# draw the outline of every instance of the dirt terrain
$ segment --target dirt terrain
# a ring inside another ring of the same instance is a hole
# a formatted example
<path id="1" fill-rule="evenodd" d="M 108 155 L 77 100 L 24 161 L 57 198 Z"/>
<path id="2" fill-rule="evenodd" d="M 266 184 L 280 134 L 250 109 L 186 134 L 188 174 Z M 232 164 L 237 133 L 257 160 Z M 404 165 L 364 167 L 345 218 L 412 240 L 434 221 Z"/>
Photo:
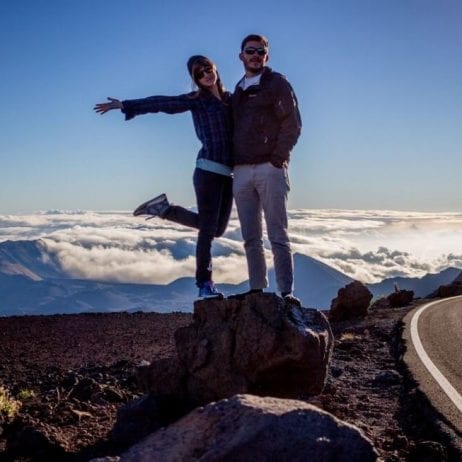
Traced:
<path id="1" fill-rule="evenodd" d="M 0 415 L 0 461 L 85 461 L 98 456 L 118 454 L 124 449 L 113 442 L 109 436 L 119 406 L 142 395 L 132 374 L 139 362 L 171 357 L 174 353 L 173 332 L 191 321 L 191 315 L 183 313 L 160 314 L 156 313 L 112 313 L 108 314 L 91 314 L 15 317 L 0 318 L 0 386 L 7 390 L 11 401 L 19 406 L 14 416 Z M 402 363 L 401 320 L 409 308 L 374 310 L 363 321 L 338 323 L 332 326 L 336 339 L 329 377 L 323 394 L 306 400 L 361 428 L 373 442 L 383 461 L 440 461 L 457 459 L 435 419 Z M 435 457 L 423 460 L 423 455 Z"/>

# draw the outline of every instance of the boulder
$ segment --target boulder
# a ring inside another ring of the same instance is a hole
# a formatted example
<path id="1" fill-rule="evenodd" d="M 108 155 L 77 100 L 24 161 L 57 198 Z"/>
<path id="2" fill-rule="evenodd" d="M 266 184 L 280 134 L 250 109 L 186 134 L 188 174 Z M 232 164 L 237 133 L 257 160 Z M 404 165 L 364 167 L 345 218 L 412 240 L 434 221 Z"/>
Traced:
<path id="1" fill-rule="evenodd" d="M 148 393 L 158 396 L 167 396 L 172 389 L 181 401 L 189 403 L 194 407 L 241 393 L 297 398 L 305 394 L 311 395 L 320 393 L 324 386 L 333 346 L 333 337 L 328 320 L 320 311 L 298 307 L 290 304 L 274 294 L 264 293 L 247 296 L 244 301 L 234 300 L 207 300 L 195 302 L 193 320 L 191 324 L 176 331 L 175 336 L 178 366 L 161 368 L 156 362 L 140 371 L 140 380 Z"/>
<path id="2" fill-rule="evenodd" d="M 147 365 L 138 367 L 137 372 L 137 380 L 142 389 L 157 397 L 169 400 L 172 399 L 184 399 L 186 395 L 186 370 L 180 362 L 177 356 L 165 358 L 153 362 Z"/>
<path id="3" fill-rule="evenodd" d="M 234 300 L 211 300 L 197 301 L 194 306 L 193 323 L 175 331 L 176 356 L 147 363 L 137 369 L 137 378 L 142 389 L 147 393 L 147 397 L 122 407 L 118 413 L 112 436 L 119 441 L 130 444 L 147 433 L 176 421 L 196 407 L 241 393 L 294 398 L 321 393 L 325 383 L 334 340 L 328 319 L 319 311 L 296 306 L 271 293 L 249 295 L 244 301 Z"/>
<path id="4" fill-rule="evenodd" d="M 35 428 L 34 421 L 26 418 L 19 417 L 8 427 L 6 436 L 7 442 L 7 452 L 10 456 L 4 459 L 0 453 L 0 460 L 11 460 L 17 461 L 22 460 L 47 461 L 53 461 L 64 460 L 65 456 L 65 450 L 55 438 L 44 430 Z"/>
<path id="5" fill-rule="evenodd" d="M 451 283 L 446 285 L 444 285 L 440 286 L 437 290 L 435 294 L 438 297 L 445 298 L 462 295 L 462 281 L 456 280 Z"/>
<path id="6" fill-rule="evenodd" d="M 399 290 L 399 289 L 387 296 L 387 300 L 389 301 L 391 307 L 395 308 L 402 307 L 406 306 L 410 304 L 414 298 L 414 292 L 411 290 Z"/>
<path id="7" fill-rule="evenodd" d="M 353 281 L 338 291 L 338 296 L 332 300 L 331 307 L 329 313 L 329 320 L 334 321 L 341 321 L 354 319 L 364 317 L 367 315 L 370 302 L 373 297 L 372 293 L 369 290 L 364 284 L 358 281 Z"/>
<path id="8" fill-rule="evenodd" d="M 448 456 L 447 449 L 440 443 L 433 441 L 419 441 L 411 450 L 408 458 L 409 462 L 445 462 L 448 460 Z"/>
<path id="9" fill-rule="evenodd" d="M 232 398 L 213 403 L 195 410 L 177 422 L 152 434 L 120 456 L 120 462 L 185 461 L 200 460 L 204 462 L 223 460 L 246 462 L 269 461 L 294 462 L 298 461 L 323 462 L 368 462 L 377 460 L 377 453 L 372 444 L 357 427 L 342 421 L 330 414 L 302 401 L 245 395 L 237 395 Z"/>
<path id="10" fill-rule="evenodd" d="M 373 302 L 375 303 L 373 303 L 371 306 L 371 310 L 389 309 L 391 306 L 390 302 L 387 297 L 382 297 Z"/>
<path id="11" fill-rule="evenodd" d="M 143 396 L 120 407 L 117 412 L 116 421 L 110 433 L 110 436 L 113 442 L 126 447 L 133 444 L 138 441 L 143 437 L 153 432 L 166 424 L 168 420 L 163 418 L 158 401 L 154 396 Z"/>
<path id="12" fill-rule="evenodd" d="M 458 284 L 451 283 L 453 284 L 446 285 L 444 286 L 440 286 L 437 291 L 437 296 L 442 298 L 446 298 L 456 296 L 462 295 L 462 284 L 458 283 Z"/>
<path id="13" fill-rule="evenodd" d="M 186 396 L 185 377 L 185 370 L 178 361 L 176 356 L 159 360 L 144 366 L 140 366 L 137 370 L 137 376 L 140 387 L 149 392 L 149 394 L 121 406 L 117 412 L 116 421 L 111 433 L 112 439 L 119 444 L 130 445 L 152 432 L 177 420 L 193 409 Z"/>

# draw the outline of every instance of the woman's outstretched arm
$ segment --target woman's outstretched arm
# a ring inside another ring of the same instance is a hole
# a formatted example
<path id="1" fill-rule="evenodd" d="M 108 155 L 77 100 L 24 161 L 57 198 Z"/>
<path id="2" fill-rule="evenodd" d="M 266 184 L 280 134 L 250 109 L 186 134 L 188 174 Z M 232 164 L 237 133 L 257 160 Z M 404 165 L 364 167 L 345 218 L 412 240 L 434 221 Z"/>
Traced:
<path id="1" fill-rule="evenodd" d="M 99 103 L 95 105 L 93 109 L 98 113 L 102 115 L 111 110 L 116 109 L 122 109 L 123 105 L 121 101 L 117 99 L 110 97 L 106 98 L 111 102 L 105 103 Z"/>

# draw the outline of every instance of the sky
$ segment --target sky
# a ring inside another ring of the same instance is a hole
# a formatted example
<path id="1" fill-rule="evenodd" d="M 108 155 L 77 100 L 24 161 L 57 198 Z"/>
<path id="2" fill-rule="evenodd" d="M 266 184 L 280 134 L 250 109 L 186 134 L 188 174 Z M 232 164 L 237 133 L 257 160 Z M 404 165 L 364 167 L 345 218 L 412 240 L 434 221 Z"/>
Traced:
<path id="1" fill-rule="evenodd" d="M 129 212 L 51 211 L 24 215 L 0 215 L 0 242 L 8 240 L 43 240 L 48 253 L 56 258 L 70 277 L 113 282 L 166 284 L 182 277 L 193 277 L 195 270 L 195 255 L 196 231 L 158 218 L 147 221 L 140 217 L 133 218 Z M 462 213 L 407 212 L 374 210 L 356 211 L 337 209 L 292 209 L 289 213 L 289 233 L 293 251 L 319 260 L 357 280 L 368 283 L 396 276 L 421 277 L 428 273 L 436 273 L 448 267 L 462 268 L 462 247 L 461 243 Z M 247 269 L 238 220 L 234 212 L 224 236 L 214 241 L 213 248 L 214 281 L 218 283 L 238 283 L 247 280 Z M 270 245 L 265 240 L 265 250 L 269 269 L 272 265 Z M 295 289 L 302 283 L 295 273 Z"/>
<path id="2" fill-rule="evenodd" d="M 231 90 L 244 72 L 238 56 L 241 39 L 249 33 L 263 33 L 270 41 L 270 66 L 287 76 L 298 97 L 303 123 L 303 132 L 293 152 L 290 167 L 291 186 L 289 209 L 343 209 L 460 212 L 462 201 L 460 174 L 462 170 L 462 3 L 458 0 L 306 0 L 282 2 L 273 0 L 248 2 L 119 0 L 2 0 L 0 7 L 0 214 L 23 214 L 53 210 L 130 211 L 147 199 L 164 191 L 175 204 L 194 205 L 192 174 L 198 147 L 190 115 L 144 115 L 127 122 L 117 110 L 102 116 L 91 111 L 94 105 L 110 96 L 122 99 L 138 98 L 157 94 L 174 95 L 192 90 L 185 63 L 191 54 L 205 54 L 215 61 L 225 85 Z"/>

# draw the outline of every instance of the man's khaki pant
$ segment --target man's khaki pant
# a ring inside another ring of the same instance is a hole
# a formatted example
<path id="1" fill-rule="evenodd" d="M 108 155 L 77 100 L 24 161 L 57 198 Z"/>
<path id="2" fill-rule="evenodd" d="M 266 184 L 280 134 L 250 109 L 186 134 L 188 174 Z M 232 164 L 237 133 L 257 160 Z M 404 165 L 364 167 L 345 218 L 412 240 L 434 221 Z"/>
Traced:
<path id="1" fill-rule="evenodd" d="M 288 234 L 287 203 L 287 198 L 290 186 L 286 167 L 278 168 L 269 163 L 238 165 L 234 167 L 233 192 L 239 217 L 247 260 L 250 286 L 251 289 L 262 289 L 268 286 L 267 271 L 264 254 L 262 220 L 262 211 L 265 218 L 268 237 L 270 242 L 273 255 L 277 287 L 281 293 L 293 292 L 293 262 Z"/>

